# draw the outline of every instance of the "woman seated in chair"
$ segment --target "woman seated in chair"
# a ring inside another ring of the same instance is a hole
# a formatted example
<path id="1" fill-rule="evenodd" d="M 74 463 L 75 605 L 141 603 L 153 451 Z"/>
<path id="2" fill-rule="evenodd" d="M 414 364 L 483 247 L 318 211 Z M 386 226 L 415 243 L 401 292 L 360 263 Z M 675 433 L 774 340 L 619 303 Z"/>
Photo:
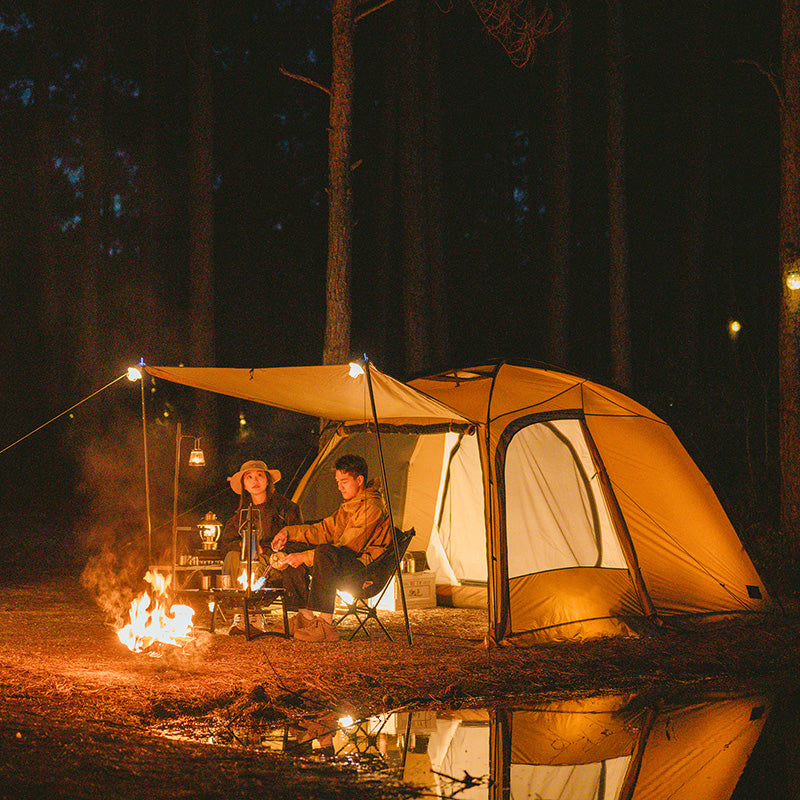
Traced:
<path id="1" fill-rule="evenodd" d="M 253 525 L 251 560 L 253 578 L 266 577 L 268 585 L 282 586 L 286 589 L 285 602 L 288 610 L 296 610 L 307 603 L 309 569 L 304 565 L 281 572 L 269 569 L 270 544 L 278 531 L 285 526 L 301 522 L 302 518 L 298 505 L 275 491 L 275 485 L 281 478 L 280 470 L 268 469 L 264 461 L 252 460 L 244 463 L 239 471 L 228 479 L 232 490 L 240 496 L 239 508 L 225 524 L 217 547 L 223 554 L 223 574 L 231 576 L 232 587 L 236 588 L 238 580 L 247 567 L 246 532 L 248 525 Z"/>
<path id="2" fill-rule="evenodd" d="M 290 624 L 295 640 L 315 642 L 339 640 L 339 633 L 332 622 L 337 588 L 343 585 L 360 585 L 364 579 L 366 567 L 380 555 L 391 542 L 391 524 L 377 479 L 368 481 L 368 468 L 364 457 L 348 453 L 335 461 L 335 479 L 343 500 L 336 513 L 316 523 L 292 525 L 282 528 L 271 542 L 275 551 L 285 549 L 287 542 L 301 542 L 314 546 L 308 551 L 286 555 L 282 563 L 294 567 L 307 566 L 312 572 L 311 586 L 306 607 L 301 608 Z"/>

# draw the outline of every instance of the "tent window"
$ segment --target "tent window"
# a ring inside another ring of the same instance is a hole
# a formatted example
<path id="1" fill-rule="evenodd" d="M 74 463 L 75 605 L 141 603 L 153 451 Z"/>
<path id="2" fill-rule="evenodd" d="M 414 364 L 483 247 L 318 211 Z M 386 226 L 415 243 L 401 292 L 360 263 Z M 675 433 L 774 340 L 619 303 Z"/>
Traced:
<path id="1" fill-rule="evenodd" d="M 561 419 L 535 422 L 518 430 L 508 444 L 504 468 L 506 529 L 510 578 L 556 569 L 579 567 L 625 568 L 626 564 L 614 530 L 599 480 L 579 420 Z"/>

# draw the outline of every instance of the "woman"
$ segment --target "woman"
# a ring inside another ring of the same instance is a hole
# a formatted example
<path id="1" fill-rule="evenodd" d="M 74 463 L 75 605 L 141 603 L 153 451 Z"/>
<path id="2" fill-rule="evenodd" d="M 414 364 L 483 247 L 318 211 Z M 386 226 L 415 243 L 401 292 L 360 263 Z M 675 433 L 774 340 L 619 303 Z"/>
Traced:
<path id="1" fill-rule="evenodd" d="M 286 590 L 285 602 L 288 610 L 300 608 L 307 597 L 308 585 L 308 571 L 306 567 L 288 568 L 281 573 L 274 570 L 270 572 L 268 559 L 271 552 L 271 542 L 277 532 L 286 525 L 302 523 L 299 506 L 275 491 L 275 483 L 281 479 L 281 471 L 268 469 L 264 461 L 252 460 L 244 463 L 239 471 L 228 479 L 233 491 L 240 496 L 239 508 L 225 524 L 217 549 L 223 553 L 223 575 L 230 575 L 233 588 L 237 588 L 237 582 L 247 564 L 246 542 L 247 532 L 252 524 L 252 551 L 251 556 L 252 572 L 255 577 L 268 576 L 270 585 L 283 585 Z"/>

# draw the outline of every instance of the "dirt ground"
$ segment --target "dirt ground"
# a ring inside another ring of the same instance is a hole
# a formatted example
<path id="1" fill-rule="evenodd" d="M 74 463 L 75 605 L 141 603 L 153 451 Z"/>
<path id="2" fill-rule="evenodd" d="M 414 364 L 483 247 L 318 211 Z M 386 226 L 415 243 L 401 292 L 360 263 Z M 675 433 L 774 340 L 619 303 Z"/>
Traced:
<path id="1" fill-rule="evenodd" d="M 234 731 L 305 719 L 327 712 L 361 717 L 400 708 L 445 708 L 533 703 L 540 699 L 621 691 L 667 691 L 692 686 L 720 689 L 779 683 L 794 671 L 800 654 L 800 626 L 795 619 L 776 617 L 757 625 L 735 624 L 698 633 L 663 629 L 629 640 L 486 650 L 481 644 L 486 628 L 485 611 L 440 608 L 410 612 L 413 643 L 406 642 L 402 613 L 382 612 L 395 642 L 376 637 L 318 645 L 290 641 L 272 633 L 248 640 L 197 629 L 194 640 L 182 649 L 168 648 L 158 657 L 127 651 L 99 607 L 73 578 L 0 586 L 0 798 L 203 797 L 413 797 L 417 791 L 359 769 L 357 765 L 327 764 L 265 752 L 246 745 Z M 186 732 L 180 740 L 163 735 L 166 729 Z M 208 623 L 207 615 L 198 617 L 198 626 Z"/>

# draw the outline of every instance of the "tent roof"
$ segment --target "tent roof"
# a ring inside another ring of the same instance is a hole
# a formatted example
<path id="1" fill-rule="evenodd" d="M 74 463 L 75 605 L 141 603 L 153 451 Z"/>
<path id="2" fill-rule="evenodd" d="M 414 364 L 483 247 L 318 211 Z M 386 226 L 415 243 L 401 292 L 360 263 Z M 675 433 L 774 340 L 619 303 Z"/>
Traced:
<path id="1" fill-rule="evenodd" d="M 475 422 L 486 423 L 488 415 L 493 420 L 525 410 L 529 413 L 550 412 L 565 409 L 581 409 L 588 416 L 637 416 L 663 423 L 655 414 L 632 399 L 612 389 L 575 375 L 551 369 L 505 362 L 453 370 L 409 381 L 408 385 L 448 406 Z"/>
<path id="2" fill-rule="evenodd" d="M 345 422 L 372 421 L 373 415 L 365 372 L 351 377 L 349 364 L 338 365 L 258 368 L 204 368 L 147 366 L 146 371 L 155 377 L 209 391 L 261 403 L 326 419 Z M 384 422 L 388 420 L 398 424 L 466 423 L 465 417 L 442 403 L 382 373 L 370 364 L 369 368 L 378 419 Z"/>

